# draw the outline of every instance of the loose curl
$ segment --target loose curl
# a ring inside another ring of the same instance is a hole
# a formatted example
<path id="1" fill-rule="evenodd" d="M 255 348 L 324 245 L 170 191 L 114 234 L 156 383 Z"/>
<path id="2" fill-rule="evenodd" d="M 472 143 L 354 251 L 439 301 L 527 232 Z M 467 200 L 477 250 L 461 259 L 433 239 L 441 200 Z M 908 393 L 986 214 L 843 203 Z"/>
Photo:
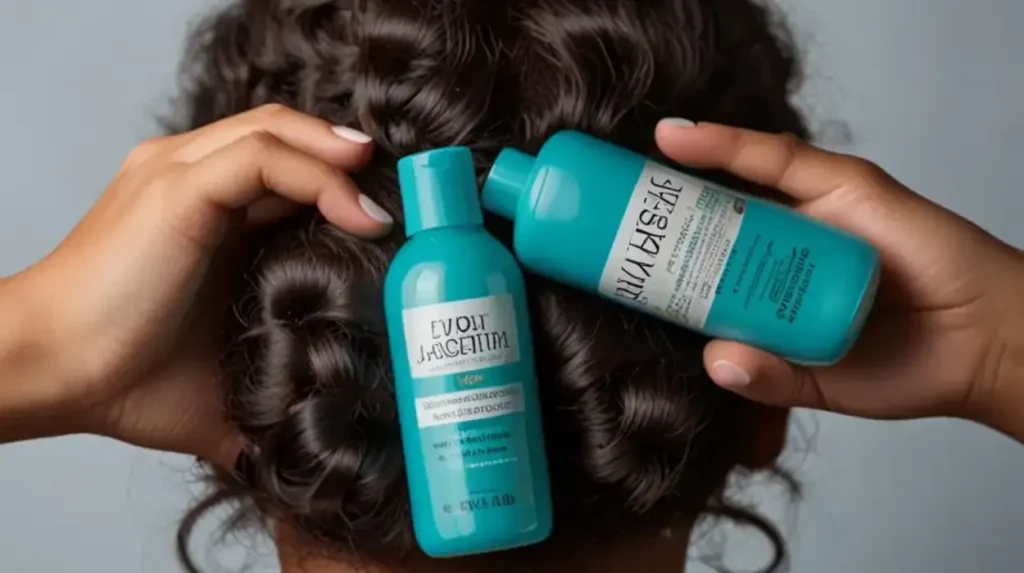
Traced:
<path id="1" fill-rule="evenodd" d="M 371 134 L 378 146 L 371 164 L 354 176 L 361 190 L 396 216 L 401 213 L 395 166 L 400 156 L 438 146 L 468 145 L 483 172 L 504 145 L 535 151 L 550 134 L 565 128 L 582 130 L 645 153 L 652 153 L 655 122 L 666 115 L 718 121 L 766 131 L 807 135 L 803 120 L 788 101 L 798 71 L 784 28 L 756 0 L 653 0 L 610 2 L 588 0 L 238 0 L 204 22 L 194 35 L 186 69 L 185 109 L 175 130 L 191 129 L 263 104 L 280 103 Z M 387 344 L 379 297 L 385 269 L 400 245 L 400 231 L 380 243 L 356 240 L 309 211 L 262 233 L 253 243 L 248 272 L 238 280 L 235 309 L 224 319 L 224 368 L 228 415 L 241 429 L 247 444 L 235 475 L 220 475 L 221 492 L 195 509 L 179 532 L 179 551 L 192 572 L 186 541 L 200 514 L 233 494 L 252 501 L 257 515 L 288 521 L 329 550 L 351 551 L 384 562 L 414 550 Z M 553 541 L 661 531 L 700 515 L 719 515 L 760 529 L 777 548 L 768 570 L 776 570 L 786 556 L 781 536 L 765 519 L 726 500 L 724 484 L 754 436 L 752 405 L 710 383 L 701 367 L 704 338 L 533 276 L 528 279 L 558 527 Z M 508 223 L 488 220 L 490 230 L 508 240 Z"/>

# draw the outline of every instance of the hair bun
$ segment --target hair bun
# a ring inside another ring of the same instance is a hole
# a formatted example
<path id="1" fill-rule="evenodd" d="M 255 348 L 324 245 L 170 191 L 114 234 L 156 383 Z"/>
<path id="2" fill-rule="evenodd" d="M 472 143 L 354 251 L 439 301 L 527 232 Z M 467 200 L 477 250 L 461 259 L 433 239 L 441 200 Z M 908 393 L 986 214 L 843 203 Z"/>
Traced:
<path id="1" fill-rule="evenodd" d="M 306 255 L 291 257 L 294 241 L 272 246 L 261 258 L 257 288 L 248 330 L 229 354 L 228 363 L 248 374 L 233 381 L 229 404 L 231 417 L 241 428 L 249 443 L 241 477 L 268 511 L 283 511 L 311 533 L 333 539 L 358 537 L 362 542 L 391 544 L 407 535 L 403 462 L 379 292 L 385 266 L 382 247 L 348 238 L 317 224 L 301 239 Z M 338 256 L 336 242 L 358 248 L 363 256 Z"/>

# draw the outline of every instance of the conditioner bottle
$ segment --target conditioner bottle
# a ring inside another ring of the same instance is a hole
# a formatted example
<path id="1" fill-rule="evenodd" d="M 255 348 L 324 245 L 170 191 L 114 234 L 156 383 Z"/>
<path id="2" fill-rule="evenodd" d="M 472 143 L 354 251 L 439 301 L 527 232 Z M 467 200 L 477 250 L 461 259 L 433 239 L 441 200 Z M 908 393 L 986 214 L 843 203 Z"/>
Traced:
<path id="1" fill-rule="evenodd" d="M 483 189 L 483 205 L 487 210 L 514 221 L 514 249 L 520 261 L 530 271 L 599 295 L 658 318 L 716 337 L 744 342 L 802 364 L 823 365 L 838 362 L 852 347 L 871 308 L 880 275 L 880 255 L 870 244 L 851 234 L 774 203 L 727 190 L 597 138 L 573 130 L 554 134 L 534 157 L 509 147 L 500 152 Z"/>
<path id="2" fill-rule="evenodd" d="M 522 274 L 514 255 L 484 230 L 472 156 L 467 148 L 453 146 L 401 158 L 398 168 L 408 239 L 391 264 L 385 282 L 385 307 L 414 529 L 419 546 L 431 557 L 450 557 L 502 550 L 543 541 L 552 529 L 552 512 L 530 326 Z"/>

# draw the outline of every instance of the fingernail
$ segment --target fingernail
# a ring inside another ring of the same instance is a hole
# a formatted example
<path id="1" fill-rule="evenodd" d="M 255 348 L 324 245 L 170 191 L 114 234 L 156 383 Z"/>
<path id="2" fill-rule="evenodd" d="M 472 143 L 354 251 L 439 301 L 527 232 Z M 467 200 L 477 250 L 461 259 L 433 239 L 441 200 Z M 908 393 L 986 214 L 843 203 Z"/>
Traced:
<path id="1" fill-rule="evenodd" d="M 675 127 L 684 128 L 692 128 L 696 126 L 696 123 L 690 120 L 683 118 L 666 118 L 661 121 L 667 124 Z"/>
<path id="2" fill-rule="evenodd" d="M 710 374 L 713 380 L 718 384 L 724 387 L 731 388 L 741 388 L 747 386 L 751 380 L 749 374 L 736 365 L 727 361 L 721 360 L 713 363 Z"/>
<path id="3" fill-rule="evenodd" d="M 373 140 L 370 136 L 358 130 L 344 126 L 332 126 L 332 131 L 338 136 L 353 142 L 363 144 L 368 143 Z"/>
<path id="4" fill-rule="evenodd" d="M 393 224 L 393 218 L 388 212 L 366 195 L 360 194 L 358 198 L 359 204 L 367 215 L 379 222 L 389 225 Z"/>

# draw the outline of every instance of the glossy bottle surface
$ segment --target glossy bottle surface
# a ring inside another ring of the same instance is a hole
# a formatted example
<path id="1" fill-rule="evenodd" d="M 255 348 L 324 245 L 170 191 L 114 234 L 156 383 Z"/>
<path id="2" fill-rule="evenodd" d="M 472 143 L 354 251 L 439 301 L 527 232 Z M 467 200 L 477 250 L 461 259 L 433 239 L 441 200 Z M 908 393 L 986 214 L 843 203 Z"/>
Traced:
<path id="1" fill-rule="evenodd" d="M 663 319 L 717 337 L 741 341 L 805 364 L 836 363 L 852 346 L 871 307 L 880 272 L 879 254 L 871 245 L 849 233 L 770 202 L 726 190 L 612 144 L 578 132 L 569 131 L 557 133 L 547 141 L 535 158 L 506 148 L 485 184 L 484 207 L 515 221 L 515 253 L 526 269 Z"/>
<path id="2" fill-rule="evenodd" d="M 452 224 L 450 211 L 417 221 L 413 234 L 392 261 L 385 283 L 385 306 L 414 530 L 420 548 L 432 557 L 449 557 L 502 550 L 536 543 L 548 537 L 552 527 L 552 512 L 530 326 L 522 273 L 513 255 L 480 226 L 475 215 L 465 216 L 459 207 L 456 219 L 469 221 L 462 225 Z"/>

